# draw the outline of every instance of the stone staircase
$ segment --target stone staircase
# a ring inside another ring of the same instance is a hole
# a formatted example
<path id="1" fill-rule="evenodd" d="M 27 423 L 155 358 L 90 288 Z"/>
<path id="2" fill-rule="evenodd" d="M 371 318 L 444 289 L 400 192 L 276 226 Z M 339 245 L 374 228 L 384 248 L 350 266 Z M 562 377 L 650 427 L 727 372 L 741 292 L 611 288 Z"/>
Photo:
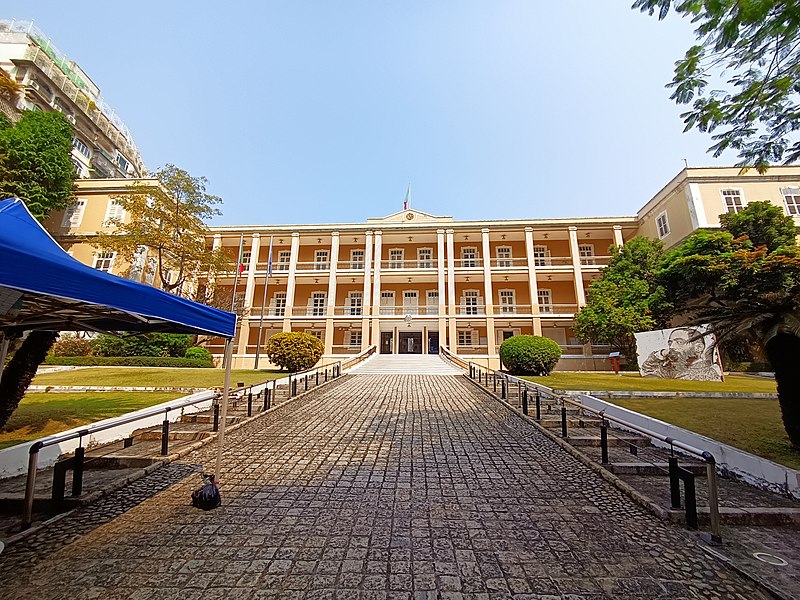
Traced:
<path id="1" fill-rule="evenodd" d="M 349 371 L 353 375 L 392 374 L 425 375 L 461 375 L 463 371 L 451 365 L 437 355 L 416 355 L 380 354 L 372 357 Z"/>

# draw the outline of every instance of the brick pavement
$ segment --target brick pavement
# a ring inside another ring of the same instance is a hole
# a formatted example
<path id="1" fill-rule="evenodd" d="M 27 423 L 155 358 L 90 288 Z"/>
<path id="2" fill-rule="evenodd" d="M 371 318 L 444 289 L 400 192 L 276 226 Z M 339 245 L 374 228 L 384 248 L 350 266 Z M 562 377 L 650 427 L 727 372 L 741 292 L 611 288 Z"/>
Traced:
<path id="1" fill-rule="evenodd" d="M 454 376 L 354 375 L 312 397 L 283 408 L 279 416 L 257 420 L 229 435 L 222 484 L 224 506 L 207 513 L 189 507 L 188 496 L 199 480 L 189 476 L 159 492 L 93 529 L 81 531 L 81 523 L 104 510 L 104 501 L 77 511 L 37 536 L 40 548 L 32 552 L 31 542 L 12 546 L 0 558 L 3 598 L 114 598 L 119 600 L 157 598 L 396 598 L 401 599 L 527 598 L 762 598 L 757 589 L 707 556 L 685 532 L 653 518 L 544 436 L 461 379 Z M 191 455 L 191 463 L 213 464 L 213 446 Z M 64 539 L 61 530 L 80 531 Z"/>

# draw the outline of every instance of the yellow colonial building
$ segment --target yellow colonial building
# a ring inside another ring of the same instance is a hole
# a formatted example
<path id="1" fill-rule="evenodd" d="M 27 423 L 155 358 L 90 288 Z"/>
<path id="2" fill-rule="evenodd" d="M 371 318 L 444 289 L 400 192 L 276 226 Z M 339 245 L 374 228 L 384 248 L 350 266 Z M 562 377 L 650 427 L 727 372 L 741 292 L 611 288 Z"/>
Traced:
<path id="1" fill-rule="evenodd" d="M 584 218 L 464 221 L 411 209 L 357 223 L 211 227 L 207 240 L 208 248 L 222 248 L 235 263 L 241 244 L 243 268 L 217 277 L 216 286 L 230 296 L 234 295 L 241 314 L 234 366 L 252 368 L 258 343 L 281 331 L 305 331 L 323 340 L 327 360 L 353 354 L 373 345 L 383 354 L 435 354 L 443 344 L 455 353 L 496 366 L 498 347 L 506 337 L 518 334 L 544 335 L 558 342 L 565 351 L 558 369 L 608 369 L 607 348 L 580 344 L 572 330 L 574 314 L 586 303 L 587 288 L 608 262 L 609 248 L 640 234 L 663 240 L 669 248 L 697 229 L 719 227 L 719 213 L 739 211 L 751 201 L 769 200 L 800 222 L 800 167 L 774 167 L 764 176 L 752 170 L 740 175 L 737 168 L 685 168 L 633 216 Z M 143 249 L 133 266 L 117 260 L 115 254 L 91 247 L 92 234 L 109 228 L 109 218 L 126 218 L 113 198 L 130 184 L 130 179 L 78 181 L 78 200 L 74 208 L 51 217 L 47 227 L 75 258 L 94 267 L 151 283 L 155 280 L 156 261 Z M 220 341 L 209 340 L 213 353 L 222 354 Z M 272 273 L 268 276 L 270 240 L 272 244 Z"/>

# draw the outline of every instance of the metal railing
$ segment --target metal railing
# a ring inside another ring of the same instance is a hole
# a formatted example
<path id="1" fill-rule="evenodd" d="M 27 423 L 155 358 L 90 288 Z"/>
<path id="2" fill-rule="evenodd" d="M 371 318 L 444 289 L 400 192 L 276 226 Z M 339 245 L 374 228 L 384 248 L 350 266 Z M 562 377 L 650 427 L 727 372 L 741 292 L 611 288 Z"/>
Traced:
<path id="1" fill-rule="evenodd" d="M 616 424 L 620 430 L 627 430 L 668 446 L 670 453 L 667 472 L 670 480 L 670 504 L 673 509 L 681 509 L 680 482 L 684 484 L 684 505 L 687 529 L 698 529 L 697 503 L 695 489 L 695 476 L 693 472 L 679 465 L 676 449 L 700 459 L 706 466 L 711 537 L 713 542 L 722 542 L 721 532 L 716 464 L 715 458 L 710 452 L 650 430 L 615 416 L 605 414 L 605 410 L 597 410 L 586 406 L 581 402 L 567 396 L 558 394 L 551 388 L 471 362 L 464 367 L 464 361 L 446 349 L 441 354 L 454 364 L 467 371 L 469 377 L 487 390 L 499 395 L 502 400 L 507 400 L 515 387 L 522 414 L 529 416 L 531 398 L 534 404 L 534 419 L 539 423 L 542 418 L 542 404 L 546 403 L 548 410 L 555 406 L 560 409 L 561 438 L 569 439 L 569 428 L 568 409 L 578 410 L 578 417 L 587 415 L 600 420 L 601 465 L 609 465 L 608 446 L 609 423 Z M 631 453 L 636 454 L 639 448 L 628 440 Z M 579 428 L 585 424 L 579 418 Z"/>
<path id="2" fill-rule="evenodd" d="M 433 259 L 416 259 L 412 260 L 396 259 L 380 260 L 381 268 L 387 270 L 432 270 L 436 269 L 436 261 Z"/>
<path id="3" fill-rule="evenodd" d="M 513 258 L 510 257 L 506 258 L 494 258 L 490 259 L 490 265 L 493 269 L 516 268 L 527 268 L 528 264 L 527 258 Z"/>

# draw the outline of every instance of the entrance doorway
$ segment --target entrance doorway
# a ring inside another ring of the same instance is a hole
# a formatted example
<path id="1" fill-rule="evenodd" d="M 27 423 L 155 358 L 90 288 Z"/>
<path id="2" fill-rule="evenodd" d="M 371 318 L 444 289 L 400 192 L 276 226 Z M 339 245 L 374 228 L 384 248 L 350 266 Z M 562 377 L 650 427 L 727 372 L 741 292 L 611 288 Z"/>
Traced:
<path id="1" fill-rule="evenodd" d="M 428 332 L 428 353 L 434 355 L 439 353 L 439 336 L 438 332 Z"/>
<path id="2" fill-rule="evenodd" d="M 422 332 L 399 332 L 399 354 L 422 354 Z"/>
<path id="3" fill-rule="evenodd" d="M 380 354 L 393 354 L 393 332 L 381 332 L 381 337 Z"/>

